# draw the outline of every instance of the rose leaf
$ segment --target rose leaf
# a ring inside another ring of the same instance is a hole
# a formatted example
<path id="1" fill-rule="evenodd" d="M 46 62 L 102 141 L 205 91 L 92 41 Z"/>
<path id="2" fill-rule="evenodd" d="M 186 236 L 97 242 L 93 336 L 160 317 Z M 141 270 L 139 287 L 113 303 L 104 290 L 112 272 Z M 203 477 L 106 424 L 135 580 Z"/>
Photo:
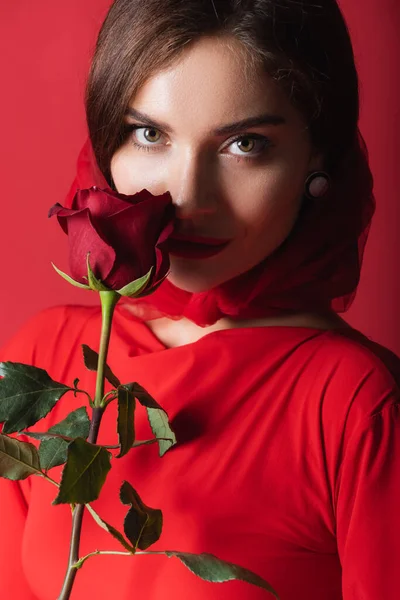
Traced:
<path id="1" fill-rule="evenodd" d="M 173 446 L 177 443 L 175 434 L 171 428 L 168 419 L 167 413 L 163 409 L 157 410 L 159 409 L 146 408 L 149 422 L 154 435 L 158 439 L 159 449 L 159 456 L 161 457 Z"/>
<path id="2" fill-rule="evenodd" d="M 98 353 L 93 350 L 88 346 L 86 344 L 82 344 L 83 355 L 86 368 L 91 371 L 97 371 L 98 367 L 98 363 L 99 357 Z M 113 373 L 110 367 L 106 363 L 104 374 L 106 378 L 111 384 L 112 386 L 116 388 L 121 385 L 119 380 Z"/>
<path id="3" fill-rule="evenodd" d="M 161 510 L 148 507 L 143 503 L 139 495 L 127 481 L 124 481 L 120 490 L 120 499 L 123 504 L 131 506 L 124 520 L 124 531 L 126 536 L 135 548 L 142 550 L 146 549 L 153 544 L 160 538 L 163 524 L 163 519 Z"/>
<path id="4" fill-rule="evenodd" d="M 49 429 L 47 433 L 59 434 L 71 438 L 81 437 L 86 439 L 89 435 L 90 421 L 85 407 L 81 407 L 71 413 L 63 420 Z M 48 470 L 56 466 L 64 464 L 67 459 L 67 454 L 68 442 L 61 438 L 53 438 L 51 439 L 45 439 L 40 443 L 39 452 L 40 462 L 43 469 Z"/>
<path id="5" fill-rule="evenodd" d="M 128 453 L 132 446 L 135 440 L 134 419 L 135 408 L 136 402 L 134 394 L 127 388 L 121 385 L 118 389 L 118 410 L 117 429 L 120 447 L 120 452 L 117 458 L 120 458 Z"/>
<path id="6" fill-rule="evenodd" d="M 136 382 L 127 385 L 127 386 L 142 405 L 146 407 L 148 418 L 152 431 L 156 438 L 166 438 L 158 440 L 159 446 L 159 455 L 161 457 L 173 446 L 177 443 L 176 437 L 170 425 L 167 413 L 145 389 Z"/>
<path id="7" fill-rule="evenodd" d="M 235 564 L 223 561 L 211 554 L 205 553 L 197 554 L 169 551 L 164 553 L 169 557 L 176 557 L 191 571 L 203 580 L 215 583 L 220 583 L 232 580 L 241 580 L 266 590 L 278 600 L 279 597 L 273 588 L 262 578 L 256 574 L 246 569 Z"/>
<path id="8" fill-rule="evenodd" d="M 59 434 L 48 432 L 34 432 L 27 430 L 23 430 L 21 433 L 26 436 L 39 440 L 43 441 L 44 440 L 61 439 L 67 442 L 67 443 L 72 442 L 74 438 L 62 435 L 63 434 Z"/>
<path id="9" fill-rule="evenodd" d="M 4 377 L 0 381 L 0 422 L 5 422 L 3 433 L 11 433 L 18 432 L 31 426 L 44 417 L 52 410 L 57 402 L 64 394 L 72 389 L 66 385 L 53 381 L 43 369 L 19 363 L 3 362 L 0 366 L 0 375 Z"/>
<path id="10" fill-rule="evenodd" d="M 0 433 L 0 476 L 12 480 L 22 480 L 31 475 L 37 474 L 41 474 L 39 456 L 36 447 L 32 444 L 24 442 Z"/>
<path id="11" fill-rule="evenodd" d="M 163 410 L 161 406 L 157 402 L 141 385 L 136 382 L 130 383 L 124 386 L 130 389 L 140 403 L 142 405 L 148 408 Z"/>
<path id="12" fill-rule="evenodd" d="M 111 468 L 111 454 L 104 448 L 88 442 L 79 437 L 68 445 L 67 454 L 67 461 L 64 467 L 62 474 L 59 492 L 53 504 L 69 503 L 70 504 L 85 504 L 97 499 L 99 495 L 108 473 Z"/>

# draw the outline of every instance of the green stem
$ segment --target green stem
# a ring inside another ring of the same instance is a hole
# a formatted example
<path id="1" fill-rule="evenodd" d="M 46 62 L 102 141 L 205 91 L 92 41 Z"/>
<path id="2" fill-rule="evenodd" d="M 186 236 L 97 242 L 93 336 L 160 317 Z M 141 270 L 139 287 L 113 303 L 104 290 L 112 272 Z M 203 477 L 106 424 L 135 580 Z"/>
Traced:
<path id="1" fill-rule="evenodd" d="M 104 394 L 104 375 L 110 338 L 112 321 L 114 310 L 117 303 L 121 296 L 118 293 L 110 291 L 99 291 L 101 301 L 102 311 L 102 327 L 100 343 L 98 366 L 96 384 L 96 390 L 94 402 L 94 407 L 101 407 Z"/>
<path id="2" fill-rule="evenodd" d="M 102 400 L 102 406 L 104 406 L 106 408 L 110 402 L 114 401 L 117 397 L 117 392 L 116 390 L 112 390 L 105 394 L 105 395 Z"/>
<path id="3" fill-rule="evenodd" d="M 137 555 L 165 555 L 167 551 L 139 551 L 135 553 L 135 557 Z"/>
<path id="4" fill-rule="evenodd" d="M 132 553 L 119 551 L 101 551 L 95 550 L 97 551 L 92 552 L 78 560 L 73 566 L 74 570 L 80 569 L 85 561 L 94 556 L 103 555 L 117 555 L 132 556 Z"/>
<path id="5" fill-rule="evenodd" d="M 111 555 L 130 556 L 130 557 L 138 555 L 164 555 L 166 551 L 148 551 L 150 552 L 143 551 L 139 551 L 134 554 L 130 552 L 116 551 L 101 551 L 97 550 L 90 553 L 78 560 L 76 562 L 72 567 L 76 570 L 82 567 L 83 563 L 90 558 L 94 556 L 103 555 Z"/>
<path id="6" fill-rule="evenodd" d="M 60 487 L 60 484 L 58 483 L 43 472 L 42 471 L 42 476 L 45 480 L 54 485 L 58 488 Z"/>
<path id="7" fill-rule="evenodd" d="M 99 292 L 101 301 L 102 311 L 102 325 L 99 354 L 94 405 L 88 439 L 88 442 L 95 444 L 97 440 L 99 430 L 104 410 L 102 403 L 104 392 L 104 374 L 112 325 L 112 320 L 114 309 L 120 297 L 118 293 L 110 291 L 104 292 Z M 85 507 L 83 504 L 77 504 L 73 511 L 71 539 L 68 566 L 62 589 L 58 600 L 69 600 L 71 595 L 77 572 L 76 564 L 79 560 L 79 550 L 83 515 Z"/>

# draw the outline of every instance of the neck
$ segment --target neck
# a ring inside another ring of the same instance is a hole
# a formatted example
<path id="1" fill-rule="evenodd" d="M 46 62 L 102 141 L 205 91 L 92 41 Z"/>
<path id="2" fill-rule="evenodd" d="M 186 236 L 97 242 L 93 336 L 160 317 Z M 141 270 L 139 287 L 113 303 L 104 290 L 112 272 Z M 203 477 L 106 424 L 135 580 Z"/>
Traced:
<path id="1" fill-rule="evenodd" d="M 167 347 L 176 347 L 195 342 L 204 336 L 212 332 L 225 329 L 255 327 L 269 327 L 273 326 L 296 327 L 309 327 L 323 330 L 332 329 L 347 329 L 351 328 L 349 324 L 341 318 L 333 311 L 328 311 L 324 313 L 297 313 L 276 317 L 271 317 L 258 319 L 236 320 L 229 318 L 225 318 L 221 319 L 214 324 L 206 327 L 201 327 L 186 318 L 182 318 L 178 320 L 174 320 L 167 318 L 160 318 L 149 321 L 146 324 L 160 341 Z"/>

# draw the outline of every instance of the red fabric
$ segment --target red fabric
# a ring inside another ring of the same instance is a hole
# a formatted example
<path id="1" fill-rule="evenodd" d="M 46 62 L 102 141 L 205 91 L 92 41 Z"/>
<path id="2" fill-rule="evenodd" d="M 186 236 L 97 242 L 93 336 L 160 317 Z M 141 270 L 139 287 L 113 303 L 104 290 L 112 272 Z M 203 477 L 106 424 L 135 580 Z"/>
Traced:
<path id="1" fill-rule="evenodd" d="M 318 311 L 330 307 L 337 312 L 344 312 L 350 307 L 357 291 L 364 249 L 376 203 L 372 194 L 372 179 L 363 142 L 360 136 L 354 148 L 350 149 L 333 181 L 330 192 L 325 198 L 312 201 L 305 199 L 302 210 L 292 231 L 285 241 L 273 254 L 249 271 L 208 291 L 194 294 L 179 289 L 166 279 L 157 292 L 135 303 L 137 314 L 149 319 L 162 315 L 177 318 L 184 316 L 202 326 L 213 324 L 223 316 L 245 319 L 271 316 L 287 311 Z M 77 176 L 65 204 L 70 207 L 75 190 L 92 186 L 109 187 L 96 165 L 90 143 L 86 142 L 78 160 Z"/>
<path id="2" fill-rule="evenodd" d="M 125 382 L 139 380 L 168 412 L 180 443 L 160 460 L 156 446 L 138 448 L 122 459 L 115 459 L 101 497 L 93 506 L 105 520 L 120 529 L 126 509 L 118 501 L 118 490 L 123 480 L 128 480 L 138 491 L 148 506 L 163 508 L 164 527 L 161 539 L 153 548 L 211 553 L 251 569 L 268 579 L 284 600 L 397 600 L 399 596 L 398 566 L 400 562 L 400 430 L 399 397 L 400 365 L 395 356 L 354 332 L 348 334 L 360 340 L 347 339 L 343 334 L 301 327 L 263 327 L 216 331 L 191 344 L 167 350 L 124 305 L 117 306 L 110 348 L 109 366 Z M 59 593 L 67 562 L 71 520 L 70 507 L 50 505 L 57 491 L 46 482 L 34 477 L 16 484 L 0 479 L 0 596 L 17 600 L 54 600 Z M 72 600 L 130 600 L 135 597 L 144 600 L 221 600 L 265 600 L 266 593 L 243 583 L 209 584 L 195 577 L 176 560 L 160 556 L 99 556 L 90 559 L 78 573 Z M 71 384 L 77 376 L 83 389 L 94 390 L 95 375 L 83 367 L 80 344 L 85 343 L 97 350 L 101 316 L 97 307 L 59 307 L 43 312 L 26 325 L 2 353 L 0 358 L 43 366 L 55 379 Z M 122 549 L 85 514 L 81 555 L 97 549 Z M 68 394 L 37 429 L 52 425 L 86 401 Z M 115 408 L 112 404 L 101 427 L 99 443 L 116 444 Z M 136 439 L 148 439 L 151 434 L 143 408 L 136 409 Z M 387 358 L 387 369 L 371 349 Z M 51 475 L 58 479 L 60 469 L 53 469 Z"/>

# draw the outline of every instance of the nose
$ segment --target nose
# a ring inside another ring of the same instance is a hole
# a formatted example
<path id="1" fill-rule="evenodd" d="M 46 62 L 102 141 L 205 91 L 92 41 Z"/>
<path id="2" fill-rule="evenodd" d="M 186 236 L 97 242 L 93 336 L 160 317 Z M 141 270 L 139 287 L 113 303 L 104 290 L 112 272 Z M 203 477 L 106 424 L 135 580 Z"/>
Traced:
<path id="1" fill-rule="evenodd" d="M 215 213 L 217 208 L 216 180 L 213 165 L 206 156 L 195 153 L 191 151 L 187 151 L 176 163 L 172 176 L 172 181 L 170 185 L 170 190 L 177 217 L 181 219 L 194 219 L 204 216 Z"/>

